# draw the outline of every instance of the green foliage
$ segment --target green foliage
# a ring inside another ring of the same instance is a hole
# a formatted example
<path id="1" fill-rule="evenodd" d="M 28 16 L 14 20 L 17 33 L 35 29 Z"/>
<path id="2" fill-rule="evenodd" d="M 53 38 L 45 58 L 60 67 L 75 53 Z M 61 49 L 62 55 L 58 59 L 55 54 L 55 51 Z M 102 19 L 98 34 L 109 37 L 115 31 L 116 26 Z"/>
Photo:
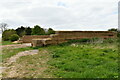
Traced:
<path id="1" fill-rule="evenodd" d="M 63 43 L 57 45 L 62 46 L 68 46 L 69 44 L 76 43 L 85 44 L 83 43 L 87 44 L 85 43 L 91 43 L 89 42 L 93 41 L 93 39 L 87 38 L 82 38 L 84 39 L 72 40 L 68 40 L 70 41 Z"/>
<path id="2" fill-rule="evenodd" d="M 12 49 L 4 49 L 1 51 L 5 54 L 1 54 L 0 57 L 2 57 L 2 61 L 5 61 L 6 59 L 11 57 L 15 55 L 19 52 L 28 50 L 32 50 L 34 48 L 28 47 L 24 48 L 20 48 Z"/>
<path id="3" fill-rule="evenodd" d="M 49 28 L 47 33 L 48 35 L 53 34 L 55 34 L 55 31 L 51 28 Z"/>
<path id="4" fill-rule="evenodd" d="M 16 34 L 14 34 L 10 36 L 10 40 L 13 41 L 17 41 L 19 38 L 20 37 Z"/>
<path id="5" fill-rule="evenodd" d="M 34 26 L 34 28 L 32 30 L 32 35 L 44 35 L 45 33 L 44 29 L 42 28 L 38 25 Z"/>
<path id="6" fill-rule="evenodd" d="M 96 48 L 96 46 L 89 44 L 81 44 L 76 47 L 72 46 L 65 46 L 67 45 L 60 47 L 62 46 L 53 46 L 46 48 L 51 52 L 52 56 L 51 54 L 52 59 L 48 62 L 51 66 L 54 66 L 52 73 L 56 76 L 60 78 L 60 77 L 63 78 L 117 78 L 118 76 L 118 67 L 117 58 L 118 60 L 117 48 L 116 50 L 114 49 L 104 48 L 102 47 L 102 49 L 100 48 Z M 103 46 L 104 45 L 102 44 L 100 45 Z"/>
<path id="7" fill-rule="evenodd" d="M 10 40 L 11 35 L 16 34 L 16 31 L 12 29 L 8 29 L 10 30 L 5 30 L 2 35 L 2 39 L 5 41 L 6 41 Z"/>
<path id="8" fill-rule="evenodd" d="M 68 46 L 69 44 L 76 43 L 83 43 L 81 44 L 89 42 L 92 40 L 88 38 L 82 38 L 84 39 L 72 40 L 68 40 L 70 41 L 63 43 L 57 45 L 62 46 Z"/>
<path id="9" fill-rule="evenodd" d="M 16 29 L 17 34 L 21 37 L 24 35 L 25 35 L 25 27 L 21 26 L 21 27 Z"/>
<path id="10" fill-rule="evenodd" d="M 91 38 L 92 41 L 96 41 L 100 39 L 101 38 L 96 37 L 95 38 Z"/>
<path id="11" fill-rule="evenodd" d="M 91 39 L 87 38 L 82 38 L 84 39 L 74 40 L 69 40 L 68 43 L 79 43 L 90 42 Z"/>
<path id="12" fill-rule="evenodd" d="M 120 38 L 120 31 L 117 33 L 117 37 Z"/>
<path id="13" fill-rule="evenodd" d="M 117 41 L 117 39 L 109 38 L 107 39 L 106 39 L 102 42 L 105 43 L 116 43 Z"/>
<path id="14" fill-rule="evenodd" d="M 16 44 L 11 42 L 12 41 L 2 41 L 2 44 L 0 45 L 5 45 Z"/>
<path id="15" fill-rule="evenodd" d="M 112 29 L 108 29 L 108 31 L 113 31 L 117 32 L 117 29 L 115 28 L 110 28 Z"/>
<path id="16" fill-rule="evenodd" d="M 118 78 L 118 51 L 116 44 L 110 44 L 106 43 L 102 44 L 91 44 L 87 43 L 89 44 L 75 44 L 75 46 L 71 45 L 71 44 L 59 46 L 60 45 L 49 46 L 45 47 L 41 47 L 40 46 L 39 51 L 40 54 L 33 55 L 20 57 L 17 61 L 16 63 L 22 64 L 27 63 L 24 65 L 22 65 L 22 67 L 17 69 L 20 73 L 27 70 L 28 74 L 23 74 L 22 77 L 31 77 L 31 74 L 35 73 L 33 72 L 37 72 L 38 73 L 37 77 L 36 75 L 32 75 L 33 78 L 34 77 L 38 78 L 42 77 L 46 77 L 45 74 L 47 74 L 52 77 L 55 76 L 55 78 Z M 36 48 L 26 47 L 28 48 L 10 49 L 3 49 L 3 53 L 5 54 L 2 54 L 3 59 L 3 63 L 5 61 L 12 56 L 16 55 L 19 52 L 32 49 L 38 49 L 36 46 Z M 41 67 L 41 69 L 45 68 L 44 74 L 41 76 L 41 74 L 39 74 L 40 70 Z M 94 39 L 92 40 L 96 40 L 98 39 Z M 116 47 L 114 47 L 115 45 Z M 45 63 L 42 63 L 43 62 Z"/>
<path id="17" fill-rule="evenodd" d="M 32 31 L 33 30 L 29 27 L 28 26 L 25 30 L 25 34 L 27 35 L 31 35 Z"/>

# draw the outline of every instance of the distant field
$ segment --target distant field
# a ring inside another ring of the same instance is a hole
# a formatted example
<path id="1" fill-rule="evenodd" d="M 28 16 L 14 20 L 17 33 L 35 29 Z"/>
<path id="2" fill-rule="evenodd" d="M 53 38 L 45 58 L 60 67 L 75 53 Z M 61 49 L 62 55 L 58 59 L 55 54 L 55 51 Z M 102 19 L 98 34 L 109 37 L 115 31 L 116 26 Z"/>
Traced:
<path id="1" fill-rule="evenodd" d="M 102 43 L 70 43 L 58 45 L 48 46 L 39 48 L 39 54 L 34 55 L 30 56 L 24 56 L 17 60 L 17 62 L 11 65 L 17 66 L 16 67 L 17 71 L 19 75 L 17 77 L 36 78 L 44 78 L 48 77 L 53 78 L 117 78 L 118 76 L 118 62 L 117 64 L 118 59 L 118 55 L 117 44 L 115 41 L 116 40 L 106 40 Z M 29 50 L 29 48 L 25 48 L 27 49 L 16 49 L 14 54 L 16 54 L 16 52 L 27 50 Z M 7 53 L 5 52 L 6 54 L 3 56 L 7 57 Z M 13 53 L 14 51 L 10 52 Z M 30 49 L 32 49 L 31 47 Z M 6 59 L 5 57 L 4 59 Z"/>

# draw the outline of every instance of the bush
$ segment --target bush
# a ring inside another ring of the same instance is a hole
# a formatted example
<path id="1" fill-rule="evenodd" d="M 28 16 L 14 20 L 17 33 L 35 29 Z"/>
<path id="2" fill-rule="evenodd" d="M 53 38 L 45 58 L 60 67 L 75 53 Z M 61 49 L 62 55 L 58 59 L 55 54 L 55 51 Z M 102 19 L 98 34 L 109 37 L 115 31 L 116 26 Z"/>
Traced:
<path id="1" fill-rule="evenodd" d="M 81 43 L 86 42 L 90 42 L 90 39 L 88 38 L 82 38 L 84 39 L 74 40 L 69 40 L 68 43 Z"/>
<path id="2" fill-rule="evenodd" d="M 17 41 L 19 38 L 20 37 L 16 34 L 12 34 L 14 35 L 11 35 L 10 40 L 13 41 Z"/>
<path id="3" fill-rule="evenodd" d="M 118 40 L 111 38 L 107 38 L 109 39 L 104 40 L 104 43 L 113 43 L 117 41 Z"/>
<path id="4" fill-rule="evenodd" d="M 68 42 L 63 43 L 57 45 L 62 46 L 66 46 L 73 43 L 86 43 L 91 41 L 91 39 L 89 38 L 82 38 L 84 39 L 72 40 L 68 40 Z"/>
<path id="5" fill-rule="evenodd" d="M 11 35 L 16 34 L 16 31 L 12 29 L 8 29 L 10 30 L 5 30 L 2 34 L 2 40 L 5 41 L 9 41 L 11 36 Z"/>

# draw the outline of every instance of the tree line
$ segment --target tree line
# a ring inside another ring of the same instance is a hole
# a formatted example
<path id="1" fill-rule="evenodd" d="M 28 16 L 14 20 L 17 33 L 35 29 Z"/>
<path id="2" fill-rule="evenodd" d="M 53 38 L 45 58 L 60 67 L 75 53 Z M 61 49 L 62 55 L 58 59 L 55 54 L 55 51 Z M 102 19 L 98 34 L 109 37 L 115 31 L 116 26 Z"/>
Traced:
<path id="1" fill-rule="evenodd" d="M 54 34 L 56 32 L 51 28 L 50 28 L 47 30 L 43 28 L 42 29 L 39 25 L 35 25 L 34 28 L 26 27 L 22 27 L 24 26 L 19 27 L 15 30 L 17 34 L 21 37 L 24 35 L 47 35 Z"/>
<path id="2" fill-rule="evenodd" d="M 11 40 L 11 41 L 15 41 L 19 39 L 19 37 L 21 37 L 25 35 L 46 35 L 55 34 L 55 32 L 52 28 L 46 29 L 42 28 L 38 25 L 35 25 L 34 28 L 21 26 L 21 27 L 16 28 L 18 29 L 6 29 L 3 31 L 2 32 L 2 40 L 6 41 Z"/>

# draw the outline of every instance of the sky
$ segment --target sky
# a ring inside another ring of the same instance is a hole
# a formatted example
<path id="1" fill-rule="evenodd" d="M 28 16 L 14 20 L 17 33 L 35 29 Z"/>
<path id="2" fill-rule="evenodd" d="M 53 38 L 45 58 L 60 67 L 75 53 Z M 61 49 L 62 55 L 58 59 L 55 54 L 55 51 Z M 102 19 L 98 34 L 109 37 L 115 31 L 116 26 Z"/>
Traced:
<path id="1" fill-rule="evenodd" d="M 55 30 L 75 30 L 80 31 L 78 30 L 87 31 L 103 31 L 107 30 L 111 28 L 117 28 L 118 26 L 118 1 L 120 0 L 0 0 L 0 23 L 7 23 L 9 27 L 7 28 L 13 28 L 15 29 L 21 26 L 28 26 L 32 27 L 35 25 L 39 25 L 43 28 L 52 28 Z"/>

